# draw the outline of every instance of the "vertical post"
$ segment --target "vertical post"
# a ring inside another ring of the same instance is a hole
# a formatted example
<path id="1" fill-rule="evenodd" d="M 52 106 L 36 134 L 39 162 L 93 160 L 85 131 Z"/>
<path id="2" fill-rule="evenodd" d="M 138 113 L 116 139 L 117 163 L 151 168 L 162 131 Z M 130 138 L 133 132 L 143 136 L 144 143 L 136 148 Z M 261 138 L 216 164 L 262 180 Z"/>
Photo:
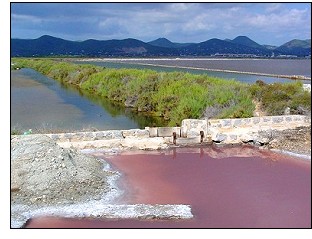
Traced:
<path id="1" fill-rule="evenodd" d="M 176 140 L 177 136 L 176 137 L 176 132 L 173 132 L 173 144 L 177 145 L 176 144 Z"/>
<path id="2" fill-rule="evenodd" d="M 200 143 L 203 143 L 204 133 L 204 131 L 200 131 Z"/>

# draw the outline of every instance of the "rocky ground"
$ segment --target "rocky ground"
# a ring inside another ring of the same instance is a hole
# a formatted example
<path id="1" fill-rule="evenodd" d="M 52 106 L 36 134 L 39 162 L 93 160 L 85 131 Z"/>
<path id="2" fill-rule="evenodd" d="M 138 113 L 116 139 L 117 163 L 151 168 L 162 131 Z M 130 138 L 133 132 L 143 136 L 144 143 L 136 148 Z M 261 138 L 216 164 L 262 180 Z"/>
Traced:
<path id="1" fill-rule="evenodd" d="M 265 135 L 265 137 L 269 137 L 270 141 L 266 146 L 268 149 L 272 149 L 282 151 L 309 156 L 311 159 L 311 126 L 307 127 L 299 127 L 295 129 L 291 129 L 280 131 L 272 131 L 270 135 Z"/>

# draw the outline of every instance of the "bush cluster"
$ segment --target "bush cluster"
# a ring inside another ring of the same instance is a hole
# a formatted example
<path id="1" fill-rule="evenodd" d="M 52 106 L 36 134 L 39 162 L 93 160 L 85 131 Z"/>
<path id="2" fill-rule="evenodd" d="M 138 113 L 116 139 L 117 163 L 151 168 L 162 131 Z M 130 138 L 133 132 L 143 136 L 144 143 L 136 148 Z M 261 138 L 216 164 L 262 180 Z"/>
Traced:
<path id="1" fill-rule="evenodd" d="M 310 114 L 311 110 L 311 93 L 303 90 L 302 82 L 296 81 L 289 83 L 280 83 L 266 84 L 261 81 L 257 81 L 256 83 L 250 86 L 250 91 L 253 97 L 261 103 L 263 110 L 265 110 L 268 115 L 280 115 L 284 114 L 286 109 L 288 108 L 290 114 Z"/>

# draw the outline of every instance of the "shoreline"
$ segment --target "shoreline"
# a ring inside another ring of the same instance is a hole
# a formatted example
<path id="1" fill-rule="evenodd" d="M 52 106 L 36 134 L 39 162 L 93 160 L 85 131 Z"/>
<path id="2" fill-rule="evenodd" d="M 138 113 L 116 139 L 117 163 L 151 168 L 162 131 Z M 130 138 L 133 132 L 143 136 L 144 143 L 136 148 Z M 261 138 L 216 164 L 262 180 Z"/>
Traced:
<path id="1" fill-rule="evenodd" d="M 152 66 L 159 67 L 183 69 L 202 70 L 217 72 L 232 73 L 238 74 L 255 75 L 270 77 L 281 78 L 289 79 L 294 80 L 300 80 L 311 81 L 311 77 L 308 77 L 300 75 L 284 75 L 267 73 L 263 73 L 244 71 L 229 70 L 221 69 L 204 68 L 200 67 L 178 66 L 172 66 L 159 64 L 155 64 L 138 62 L 132 62 L 134 61 L 145 60 L 143 59 L 129 59 L 125 58 L 117 59 L 118 58 L 112 59 L 108 58 L 96 59 L 92 58 L 86 59 L 75 59 L 75 61 L 92 62 L 98 61 L 107 62 L 128 63 L 139 65 Z M 149 60 L 153 61 L 162 60 L 176 60 L 174 59 L 169 59 L 165 58 L 167 59 L 146 59 Z M 221 59 L 208 59 L 211 60 L 223 60 Z M 198 60 L 205 60 L 203 59 L 195 59 Z M 183 59 L 184 60 L 189 60 L 187 59 Z M 182 59 L 178 59 L 178 60 L 182 60 Z M 243 60 L 247 60 L 249 59 L 245 59 Z M 226 59 L 229 60 L 231 59 Z M 241 59 L 236 59 L 239 60 Z"/>
<path id="2" fill-rule="evenodd" d="M 267 149 L 270 151 L 280 154 L 282 154 L 293 157 L 298 158 L 312 162 L 311 161 L 311 154 L 305 153 L 299 153 L 285 150 L 281 149 Z"/>

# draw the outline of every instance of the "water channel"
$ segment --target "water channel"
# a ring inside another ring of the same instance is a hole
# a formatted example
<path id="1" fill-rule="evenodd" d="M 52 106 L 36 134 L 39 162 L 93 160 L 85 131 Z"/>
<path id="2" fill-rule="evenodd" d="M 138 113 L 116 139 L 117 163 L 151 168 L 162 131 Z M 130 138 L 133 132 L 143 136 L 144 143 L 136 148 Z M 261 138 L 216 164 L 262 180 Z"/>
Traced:
<path id="1" fill-rule="evenodd" d="M 20 70 L 11 72 L 11 128 L 23 131 L 30 129 L 34 132 L 62 132 L 66 131 L 69 132 L 83 130 L 99 130 L 120 129 L 143 128 L 146 126 L 159 125 L 164 125 L 163 119 L 159 117 L 151 117 L 113 103 L 106 99 L 102 99 L 94 95 L 83 92 L 73 88 L 67 87 L 58 82 L 43 75 L 31 69 L 22 69 Z"/>

